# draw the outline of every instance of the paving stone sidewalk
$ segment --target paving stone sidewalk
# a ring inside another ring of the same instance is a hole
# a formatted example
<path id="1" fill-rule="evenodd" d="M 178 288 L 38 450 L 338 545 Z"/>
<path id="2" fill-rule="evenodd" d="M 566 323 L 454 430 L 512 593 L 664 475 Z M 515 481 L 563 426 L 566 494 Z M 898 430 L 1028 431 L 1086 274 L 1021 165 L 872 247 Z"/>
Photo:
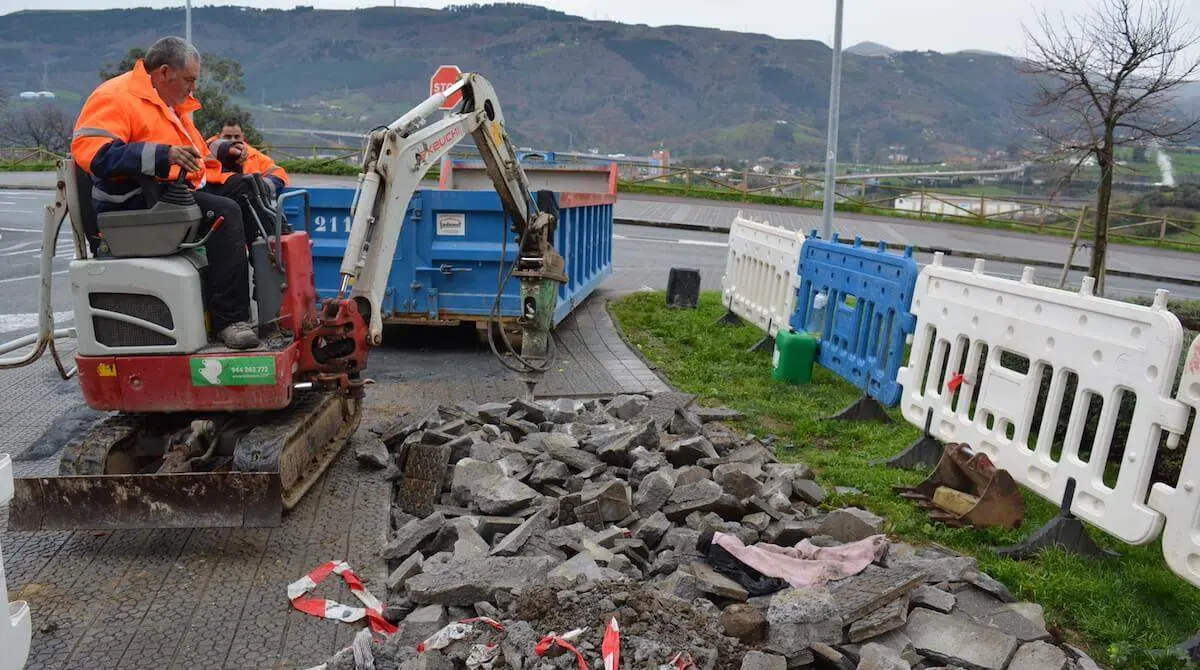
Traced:
<path id="1" fill-rule="evenodd" d="M 7 511 L 0 507 L 0 539 L 11 597 L 30 602 L 35 630 L 28 668 L 128 669 L 173 667 L 247 669 L 311 667 L 349 643 L 356 627 L 310 617 L 292 609 L 284 596 L 286 585 L 328 559 L 345 558 L 381 598 L 385 591 L 378 551 L 388 529 L 389 490 L 381 474 L 358 469 L 350 452 L 346 452 L 278 528 L 25 533 L 7 531 Z M 378 382 L 369 388 L 365 425 L 397 413 L 466 398 L 481 402 L 509 399 L 524 392 L 522 383 L 479 349 L 419 351 L 384 347 L 372 352 L 370 370 Z M 64 436 L 92 415 L 84 406 L 75 380 L 61 381 L 48 359 L 29 367 L 0 373 L 0 429 L 6 437 L 0 450 L 14 455 L 17 477 L 54 473 Z M 539 396 L 582 396 L 665 390 L 669 388 L 622 342 L 605 309 L 603 296 L 584 303 L 557 331 L 561 361 L 538 388 Z M 354 604 L 349 592 L 330 581 L 318 588 L 317 594 Z"/>

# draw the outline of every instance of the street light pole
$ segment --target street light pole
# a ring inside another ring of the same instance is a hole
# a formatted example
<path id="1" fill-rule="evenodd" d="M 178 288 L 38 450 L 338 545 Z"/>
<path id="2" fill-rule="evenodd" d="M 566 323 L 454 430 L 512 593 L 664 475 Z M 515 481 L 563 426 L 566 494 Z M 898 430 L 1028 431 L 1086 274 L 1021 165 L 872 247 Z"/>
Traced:
<path id="1" fill-rule="evenodd" d="M 192 28 L 191 5 L 191 0 L 185 0 L 185 39 L 188 44 L 192 44 Z"/>
<path id="2" fill-rule="evenodd" d="M 832 222 L 834 209 L 836 161 L 838 142 L 838 120 L 839 115 L 842 55 L 843 0 L 836 0 L 835 25 L 827 135 L 827 145 L 821 240 L 832 240 Z"/>

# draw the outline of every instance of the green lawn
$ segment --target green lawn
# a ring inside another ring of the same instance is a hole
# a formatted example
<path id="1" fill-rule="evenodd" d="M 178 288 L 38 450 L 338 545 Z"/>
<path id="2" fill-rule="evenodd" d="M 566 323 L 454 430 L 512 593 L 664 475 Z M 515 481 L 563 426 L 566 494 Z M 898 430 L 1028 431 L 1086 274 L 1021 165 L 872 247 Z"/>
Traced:
<path id="1" fill-rule="evenodd" d="M 1091 560 L 1054 550 L 1026 563 L 999 558 L 992 549 L 1021 541 L 1053 516 L 1057 507 L 1031 495 L 1026 495 L 1026 519 L 1018 531 L 954 529 L 930 522 L 925 512 L 892 491 L 891 486 L 917 484 L 925 474 L 871 465 L 871 461 L 897 454 L 920 433 L 893 413 L 898 422 L 892 425 L 842 423 L 822 420 L 857 399 L 857 389 L 818 366 L 812 385 L 796 388 L 771 379 L 769 354 L 746 352 L 763 334 L 751 326 L 725 327 L 712 325 L 724 312 L 718 293 L 704 293 L 698 310 L 669 310 L 661 292 L 630 295 L 613 306 L 614 314 L 631 343 L 681 390 L 698 394 L 704 404 L 729 406 L 745 412 L 744 428 L 758 434 L 772 433 L 780 436 L 779 458 L 805 462 L 816 470 L 827 489 L 842 485 L 862 490 L 862 495 L 830 496 L 827 506 L 861 505 L 889 518 L 889 533 L 913 543 L 935 542 L 977 557 L 982 569 L 1006 583 L 1017 597 L 1043 604 L 1048 624 L 1070 642 L 1086 647 L 1096 659 L 1120 668 L 1185 668 L 1179 661 L 1149 655 L 1147 650 L 1170 647 L 1192 636 L 1200 625 L 1200 591 L 1170 572 L 1163 561 L 1159 544 L 1131 548 L 1096 531 L 1092 534 L 1101 544 L 1122 553 L 1118 560 Z"/>

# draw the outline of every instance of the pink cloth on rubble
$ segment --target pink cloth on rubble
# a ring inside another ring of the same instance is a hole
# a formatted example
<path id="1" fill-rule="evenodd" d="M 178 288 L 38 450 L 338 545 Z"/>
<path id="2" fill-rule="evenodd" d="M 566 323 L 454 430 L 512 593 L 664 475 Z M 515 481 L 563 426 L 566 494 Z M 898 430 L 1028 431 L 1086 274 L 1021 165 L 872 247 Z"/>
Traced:
<path id="1" fill-rule="evenodd" d="M 874 561 L 883 557 L 889 546 L 887 538 L 882 534 L 869 537 L 859 541 L 834 547 L 818 547 L 806 539 L 792 547 L 783 547 L 767 543 L 746 546 L 737 537 L 716 531 L 712 541 L 723 548 L 744 564 L 767 576 L 785 579 L 793 588 L 804 588 L 822 585 L 827 582 L 858 574 Z"/>

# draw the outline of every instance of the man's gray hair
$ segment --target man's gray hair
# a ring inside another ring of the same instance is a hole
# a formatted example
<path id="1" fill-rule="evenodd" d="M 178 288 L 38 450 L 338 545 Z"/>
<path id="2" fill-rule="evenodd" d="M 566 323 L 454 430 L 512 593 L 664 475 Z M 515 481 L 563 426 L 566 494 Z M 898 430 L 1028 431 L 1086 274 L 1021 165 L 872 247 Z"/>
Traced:
<path id="1" fill-rule="evenodd" d="M 144 63 L 147 71 L 154 71 L 163 65 L 167 65 L 175 69 L 184 69 L 189 61 L 194 58 L 199 64 L 200 55 L 197 49 L 182 38 L 174 36 L 168 36 L 160 39 L 151 46 L 144 56 Z"/>

